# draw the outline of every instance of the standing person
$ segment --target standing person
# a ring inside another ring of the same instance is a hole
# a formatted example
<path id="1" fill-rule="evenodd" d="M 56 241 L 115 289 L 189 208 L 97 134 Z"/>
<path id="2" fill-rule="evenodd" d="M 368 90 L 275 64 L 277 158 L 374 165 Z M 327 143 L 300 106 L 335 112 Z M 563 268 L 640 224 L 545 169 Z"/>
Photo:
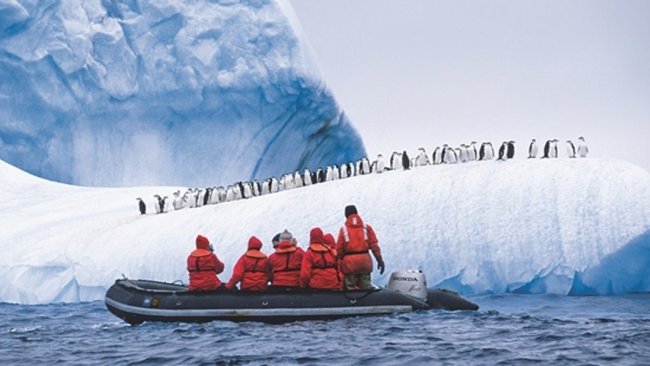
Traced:
<path id="1" fill-rule="evenodd" d="M 301 266 L 304 254 L 304 250 L 297 246 L 297 242 L 290 232 L 284 230 L 279 237 L 279 242 L 275 248 L 275 252 L 269 255 L 268 259 L 269 275 L 272 286 L 277 287 L 300 287 L 300 274 Z"/>
<path id="2" fill-rule="evenodd" d="M 189 273 L 189 290 L 194 291 L 201 290 L 208 291 L 222 288 L 223 286 L 217 275 L 223 272 L 224 268 L 224 264 L 216 256 L 213 252 L 213 248 L 208 239 L 202 235 L 198 235 L 195 241 L 196 249 L 191 252 L 187 259 L 187 269 Z"/>
<path id="3" fill-rule="evenodd" d="M 262 248 L 262 243 L 257 237 L 253 236 L 249 239 L 247 250 L 239 259 L 235 265 L 232 276 L 226 285 L 227 289 L 232 290 L 236 284 L 241 282 L 240 286 L 241 290 L 250 291 L 266 291 L 269 279 L 267 272 L 267 256 L 259 250 Z"/>
<path id="4" fill-rule="evenodd" d="M 338 276 L 337 263 L 337 259 L 332 250 L 324 244 L 323 232 L 320 228 L 316 227 L 310 231 L 310 245 L 303 257 L 300 273 L 300 283 L 301 287 L 307 287 L 317 289 L 328 289 L 337 290 L 341 288 L 340 282 Z"/>
<path id="5" fill-rule="evenodd" d="M 345 206 L 345 214 L 346 220 L 344 226 L 340 229 L 337 244 L 337 252 L 341 262 L 341 270 L 344 275 L 344 289 L 365 289 L 372 288 L 370 273 L 372 272 L 373 266 L 369 252 L 371 250 L 378 264 L 380 275 L 384 273 L 385 267 L 376 235 L 371 226 L 364 223 L 358 213 L 354 205 Z"/>

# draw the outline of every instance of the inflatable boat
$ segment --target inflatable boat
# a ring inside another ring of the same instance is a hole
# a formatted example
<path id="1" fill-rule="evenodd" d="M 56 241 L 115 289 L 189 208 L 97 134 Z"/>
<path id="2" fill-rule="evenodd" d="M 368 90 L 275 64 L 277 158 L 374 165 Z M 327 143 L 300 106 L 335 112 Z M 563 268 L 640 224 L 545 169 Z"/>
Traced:
<path id="1" fill-rule="evenodd" d="M 105 297 L 105 303 L 109 311 L 120 318 L 133 325 L 148 321 L 181 322 L 205 322 L 214 320 L 280 322 L 319 319 L 333 319 L 354 316 L 391 314 L 433 309 L 460 310 L 477 310 L 479 306 L 464 299 L 455 292 L 437 289 L 426 289 L 417 297 L 406 294 L 398 289 L 384 288 L 376 288 L 365 290 L 332 291 L 328 290 L 271 288 L 264 292 L 189 291 L 185 285 L 147 280 L 118 279 L 108 290 Z"/>

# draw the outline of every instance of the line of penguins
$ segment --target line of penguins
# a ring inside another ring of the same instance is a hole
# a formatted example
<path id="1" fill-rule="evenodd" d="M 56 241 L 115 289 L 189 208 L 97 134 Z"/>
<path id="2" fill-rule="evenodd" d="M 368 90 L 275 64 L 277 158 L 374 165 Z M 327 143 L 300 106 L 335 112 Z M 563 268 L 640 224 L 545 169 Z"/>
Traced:
<path id="1" fill-rule="evenodd" d="M 483 142 L 479 147 L 475 140 L 469 144 L 462 144 L 458 147 L 454 148 L 446 144 L 435 148 L 430 160 L 424 148 L 419 148 L 418 153 L 414 158 L 410 158 L 406 151 L 392 153 L 387 165 L 381 153 L 371 164 L 367 158 L 339 165 L 328 165 L 325 169 L 319 168 L 315 171 L 306 170 L 283 174 L 279 180 L 274 177 L 267 178 L 261 183 L 257 180 L 236 182 L 226 187 L 188 188 L 182 195 L 180 190 L 173 192 L 172 196 L 153 195 L 154 200 L 148 204 L 153 207 L 156 214 L 165 213 L 186 208 L 192 208 L 249 198 L 341 179 L 393 170 L 408 170 L 414 167 L 432 165 L 461 163 L 477 161 L 498 160 L 504 161 L 515 157 L 515 141 L 503 141 L 496 155 L 491 142 Z M 567 158 L 586 157 L 589 151 L 584 137 L 580 136 L 576 145 L 570 140 L 566 141 Z M 558 139 L 545 141 L 540 159 L 558 158 Z M 528 147 L 528 159 L 536 159 L 539 152 L 537 141 L 533 138 Z M 140 214 L 145 215 L 147 211 L 147 205 L 143 199 L 137 198 Z"/>

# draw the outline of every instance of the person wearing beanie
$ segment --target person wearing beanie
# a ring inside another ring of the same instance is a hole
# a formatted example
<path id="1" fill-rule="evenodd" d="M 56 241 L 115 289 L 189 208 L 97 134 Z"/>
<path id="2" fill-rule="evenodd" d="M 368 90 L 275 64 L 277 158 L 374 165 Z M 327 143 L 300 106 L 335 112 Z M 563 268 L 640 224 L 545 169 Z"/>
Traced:
<path id="1" fill-rule="evenodd" d="M 304 254 L 304 250 L 297 246 L 297 242 L 290 232 L 284 230 L 279 236 L 280 241 L 275 248 L 275 252 L 269 255 L 268 260 L 268 270 L 272 286 L 276 287 L 293 288 L 300 286 L 300 275 L 301 265 Z"/>
<path id="2" fill-rule="evenodd" d="M 269 279 L 267 272 L 267 256 L 260 251 L 262 247 L 262 243 L 256 236 L 251 236 L 248 242 L 247 250 L 239 259 L 236 263 L 231 277 L 225 287 L 231 291 L 237 283 L 240 283 L 240 289 L 246 291 L 266 291 Z"/>
<path id="3" fill-rule="evenodd" d="M 316 227 L 310 231 L 310 245 L 303 257 L 300 273 L 300 286 L 304 288 L 307 287 L 315 289 L 326 289 L 337 290 L 341 289 L 341 283 L 338 273 L 338 262 L 333 250 L 328 247 L 324 244 L 324 236 L 323 232 L 320 228 Z"/>
<path id="4" fill-rule="evenodd" d="M 354 205 L 348 205 L 344 210 L 346 219 L 344 226 L 340 229 L 336 245 L 336 250 L 338 257 L 341 261 L 340 268 L 344 276 L 344 289 L 365 289 L 372 288 L 371 277 L 370 275 L 373 269 L 372 259 L 369 253 L 371 250 L 376 260 L 380 274 L 384 274 L 385 266 L 376 235 L 371 226 L 363 222 Z"/>
<path id="5" fill-rule="evenodd" d="M 187 269 L 189 273 L 189 284 L 188 289 L 191 291 L 203 290 L 201 291 L 210 291 L 224 288 L 217 275 L 223 272 L 224 268 L 224 264 L 217 257 L 213 252 L 213 248 L 206 236 L 198 235 L 195 241 L 196 249 L 191 252 L 187 259 Z"/>
<path id="6" fill-rule="evenodd" d="M 280 241 L 280 233 L 277 233 L 272 239 L 272 245 L 274 249 L 277 248 L 278 245 Z"/>

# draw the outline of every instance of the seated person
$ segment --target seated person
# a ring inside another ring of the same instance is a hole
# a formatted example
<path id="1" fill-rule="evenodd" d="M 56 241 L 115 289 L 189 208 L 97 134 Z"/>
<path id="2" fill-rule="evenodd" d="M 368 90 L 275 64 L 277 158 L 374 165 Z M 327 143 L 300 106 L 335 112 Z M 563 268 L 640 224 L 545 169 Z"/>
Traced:
<path id="1" fill-rule="evenodd" d="M 191 252 L 187 259 L 187 269 L 189 273 L 189 284 L 188 288 L 190 291 L 203 290 L 207 291 L 222 288 L 223 286 L 217 275 L 223 272 L 224 268 L 224 264 L 216 256 L 213 252 L 213 248 L 208 239 L 202 235 L 198 235 L 195 241 L 196 249 Z"/>
<path id="2" fill-rule="evenodd" d="M 337 259 L 332 250 L 324 244 L 323 231 L 317 227 L 311 230 L 310 235 L 310 245 L 303 257 L 300 274 L 301 287 L 307 287 L 315 289 L 330 289 L 337 290 L 341 288 L 341 281 L 339 280 Z"/>
<path id="3" fill-rule="evenodd" d="M 259 250 L 262 248 L 262 243 L 257 237 L 253 236 L 248 240 L 248 249 L 239 259 L 235 265 L 232 276 L 226 285 L 227 289 L 232 290 L 237 283 L 241 283 L 239 289 L 247 291 L 266 291 L 269 279 L 267 272 L 267 256 Z"/>
<path id="4" fill-rule="evenodd" d="M 276 248 L 274 253 L 270 254 L 267 261 L 269 274 L 272 286 L 277 287 L 300 287 L 300 273 L 304 250 L 301 248 L 297 247 L 297 242 L 290 232 L 284 230 L 280 235 L 280 240 Z"/>

